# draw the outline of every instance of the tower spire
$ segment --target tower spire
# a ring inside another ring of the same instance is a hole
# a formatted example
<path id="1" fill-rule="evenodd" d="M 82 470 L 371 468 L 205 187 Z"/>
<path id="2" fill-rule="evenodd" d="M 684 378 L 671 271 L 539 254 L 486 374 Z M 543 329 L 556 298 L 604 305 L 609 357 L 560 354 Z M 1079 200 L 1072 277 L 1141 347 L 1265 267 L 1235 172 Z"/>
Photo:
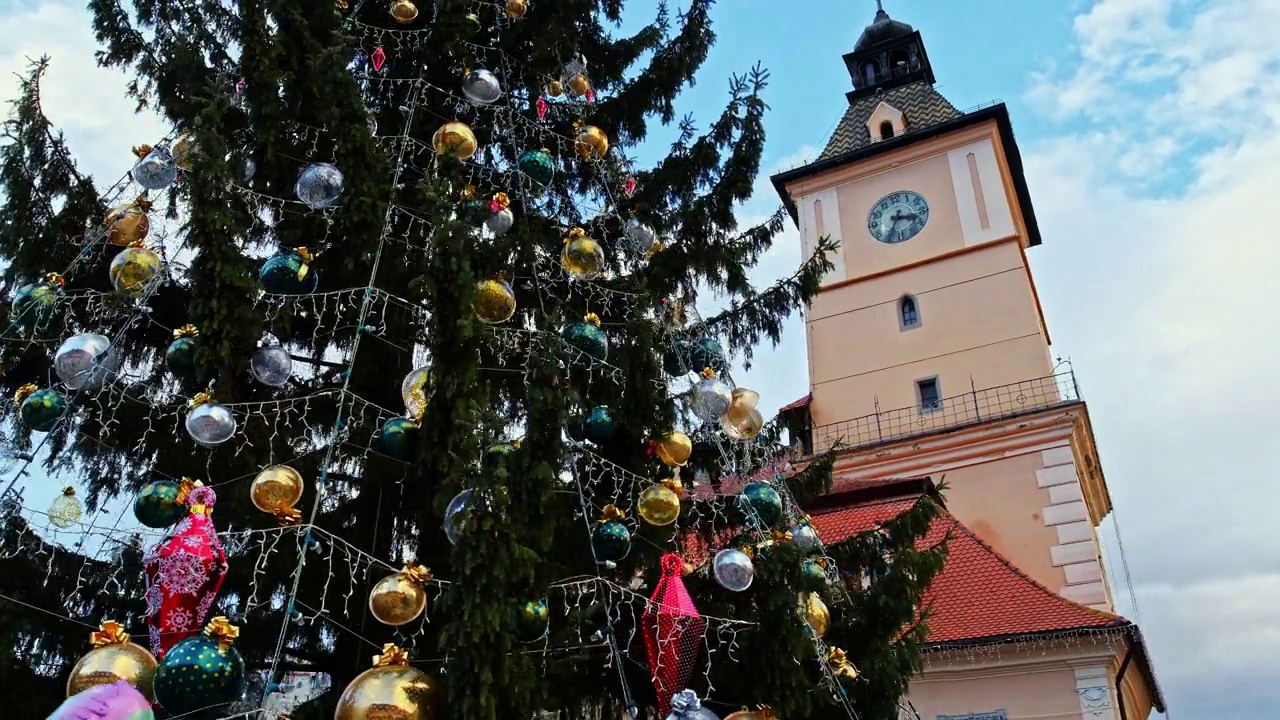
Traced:
<path id="1" fill-rule="evenodd" d="M 883 6 L 882 0 L 876 0 L 877 7 L 878 13 L 882 13 L 885 12 Z"/>

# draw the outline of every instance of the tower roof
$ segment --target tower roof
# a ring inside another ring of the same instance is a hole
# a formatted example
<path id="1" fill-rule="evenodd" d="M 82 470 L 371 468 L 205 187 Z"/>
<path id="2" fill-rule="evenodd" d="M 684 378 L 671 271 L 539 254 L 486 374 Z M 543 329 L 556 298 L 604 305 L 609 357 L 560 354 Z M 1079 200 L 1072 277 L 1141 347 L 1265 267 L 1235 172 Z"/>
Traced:
<path id="1" fill-rule="evenodd" d="M 912 34 L 915 30 L 912 26 L 904 22 L 893 20 L 883 8 L 882 4 L 878 2 L 878 10 L 871 24 L 866 27 L 855 44 L 853 52 L 859 52 L 884 42 Z"/>

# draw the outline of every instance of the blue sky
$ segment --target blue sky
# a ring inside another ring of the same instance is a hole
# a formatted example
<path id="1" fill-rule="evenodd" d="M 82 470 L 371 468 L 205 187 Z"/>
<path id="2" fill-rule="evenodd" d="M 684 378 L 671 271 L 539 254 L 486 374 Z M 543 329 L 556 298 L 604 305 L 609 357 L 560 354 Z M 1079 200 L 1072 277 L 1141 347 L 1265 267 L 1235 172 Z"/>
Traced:
<path id="1" fill-rule="evenodd" d="M 1280 2 L 1264 0 L 885 0 L 888 12 L 921 30 L 942 92 L 960 109 L 999 99 L 1009 104 L 1045 242 L 1030 255 L 1057 354 L 1071 358 L 1089 407 L 1117 513 L 1102 528 L 1122 613 L 1141 622 L 1174 718 L 1252 720 L 1276 718 L 1280 688 L 1274 681 L 1280 658 L 1280 563 L 1274 528 L 1280 527 L 1280 505 L 1270 471 L 1280 464 L 1280 441 L 1273 425 L 1280 389 L 1268 380 L 1280 364 L 1280 294 L 1272 288 L 1280 257 L 1272 211 L 1280 174 Z M 728 75 L 761 62 L 770 70 L 767 170 L 792 166 L 818 150 L 843 111 L 850 82 L 840 59 L 875 13 L 874 0 L 721 0 L 714 9 L 719 40 L 696 85 L 679 102 L 705 125 L 721 108 Z M 45 105 L 87 170 L 100 178 L 116 178 L 131 161 L 128 147 L 159 135 L 155 119 L 135 116 L 122 94 L 123 78 L 94 68 L 92 38 L 81 1 L 0 2 L 0 69 L 4 77 L 21 69 L 23 56 L 52 55 Z M 757 356 L 756 368 L 735 378 L 761 391 L 765 410 L 780 406 L 808 392 L 802 326 L 794 321 L 780 348 Z M 758 269 L 760 283 L 790 272 L 800 260 L 794 232 L 788 231 Z M 743 219 L 768 214 L 777 204 L 766 177 Z M 1137 608 L 1124 588 L 1117 529 L 1121 530 Z M 11 97 L 14 83 L 5 80 L 0 96 Z"/>

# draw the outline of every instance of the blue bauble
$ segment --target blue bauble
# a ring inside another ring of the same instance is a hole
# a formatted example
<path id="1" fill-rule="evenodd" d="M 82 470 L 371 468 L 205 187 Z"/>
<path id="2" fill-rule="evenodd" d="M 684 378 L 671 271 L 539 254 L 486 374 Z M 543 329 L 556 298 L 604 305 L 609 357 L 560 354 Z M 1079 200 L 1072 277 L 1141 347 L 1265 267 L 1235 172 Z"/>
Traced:
<path id="1" fill-rule="evenodd" d="M 563 332 L 562 337 L 568 344 L 595 360 L 602 362 L 607 359 L 609 348 L 609 343 L 607 335 L 598 324 L 586 320 L 570 324 Z"/>
<path id="2" fill-rule="evenodd" d="M 619 520 L 610 520 L 597 526 L 592 534 L 591 540 L 593 551 L 598 562 L 621 560 L 628 555 L 631 545 L 631 536 L 628 527 Z"/>
<path id="3" fill-rule="evenodd" d="M 165 653 L 154 674 L 153 687 L 156 700 L 172 716 L 195 712 L 205 708 L 211 708 L 211 715 L 218 717 L 227 714 L 225 706 L 240 699 L 245 689 L 245 665 L 240 652 L 233 647 L 221 648 L 217 640 L 203 634 L 181 640 Z"/>
<path id="4" fill-rule="evenodd" d="M 526 602 L 517 609 L 516 618 L 516 631 L 518 639 L 522 642 L 535 642 L 545 637 L 549 629 L 549 608 L 544 600 Z"/>
<path id="5" fill-rule="evenodd" d="M 688 349 L 688 359 L 692 371 L 699 372 L 706 368 L 710 368 L 718 373 L 723 372 L 726 366 L 723 349 L 715 338 L 705 337 L 692 343 Z"/>
<path id="6" fill-rule="evenodd" d="M 747 483 L 742 489 L 740 496 L 765 526 L 772 526 L 782 517 L 783 509 L 781 498 L 778 492 L 769 484 L 759 481 Z"/>
<path id="7" fill-rule="evenodd" d="M 260 272 L 260 279 L 267 293 L 287 295 L 299 295 L 313 293 L 318 285 L 318 273 L 312 269 L 306 256 L 294 250 L 283 250 L 267 259 Z"/>
<path id="8" fill-rule="evenodd" d="M 517 165 L 519 170 L 540 186 L 545 186 L 550 184 L 554 176 L 554 163 L 550 154 L 545 150 L 531 150 L 523 153 L 517 158 Z"/>
<path id="9" fill-rule="evenodd" d="M 586 439 L 598 445 L 603 445 L 612 438 L 614 430 L 614 421 L 608 406 L 596 406 L 583 421 L 583 433 Z"/>
<path id="10" fill-rule="evenodd" d="M 417 434 L 420 427 L 418 423 L 411 419 L 403 417 L 393 417 L 384 424 L 381 431 L 381 445 L 386 454 L 394 458 L 407 462 L 413 458 Z"/>
<path id="11" fill-rule="evenodd" d="M 69 404 L 66 398 L 59 390 L 52 388 L 35 390 L 24 398 L 20 407 L 20 416 L 23 422 L 33 430 L 46 432 L 52 429 L 69 408 Z"/>
<path id="12" fill-rule="evenodd" d="M 194 376 L 196 369 L 196 361 L 197 339 L 190 337 L 181 337 L 172 341 L 166 351 L 165 358 L 166 366 L 172 373 L 181 377 L 189 377 Z"/>
<path id="13" fill-rule="evenodd" d="M 11 323 L 21 331 L 29 331 L 46 328 L 54 317 L 62 292 L 60 286 L 47 282 L 41 282 L 23 286 L 16 292 L 11 303 Z"/>
<path id="14" fill-rule="evenodd" d="M 172 526 L 187 516 L 189 509 L 185 503 L 180 501 L 182 494 L 181 483 L 170 480 L 161 480 L 146 483 L 135 498 L 134 507 L 134 515 L 140 523 L 151 528 L 162 529 Z"/>

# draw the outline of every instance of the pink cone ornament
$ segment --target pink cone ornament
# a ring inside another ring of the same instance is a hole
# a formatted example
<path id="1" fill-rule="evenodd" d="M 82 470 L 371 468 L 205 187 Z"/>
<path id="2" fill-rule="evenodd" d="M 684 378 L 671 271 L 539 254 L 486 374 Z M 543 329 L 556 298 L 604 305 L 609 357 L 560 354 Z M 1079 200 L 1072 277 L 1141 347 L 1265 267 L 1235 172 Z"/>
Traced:
<path id="1" fill-rule="evenodd" d="M 197 487 L 188 494 L 187 502 L 190 509 L 187 518 L 181 521 L 172 536 L 150 550 L 144 560 L 147 579 L 146 603 L 151 651 L 159 659 L 173 645 L 200 632 L 228 569 L 225 553 L 210 517 L 217 495 L 208 487 Z"/>
<path id="2" fill-rule="evenodd" d="M 49 716 L 47 720 L 155 720 L 151 706 L 140 692 L 126 681 L 122 680 L 114 683 L 96 686 L 68 698 Z"/>

